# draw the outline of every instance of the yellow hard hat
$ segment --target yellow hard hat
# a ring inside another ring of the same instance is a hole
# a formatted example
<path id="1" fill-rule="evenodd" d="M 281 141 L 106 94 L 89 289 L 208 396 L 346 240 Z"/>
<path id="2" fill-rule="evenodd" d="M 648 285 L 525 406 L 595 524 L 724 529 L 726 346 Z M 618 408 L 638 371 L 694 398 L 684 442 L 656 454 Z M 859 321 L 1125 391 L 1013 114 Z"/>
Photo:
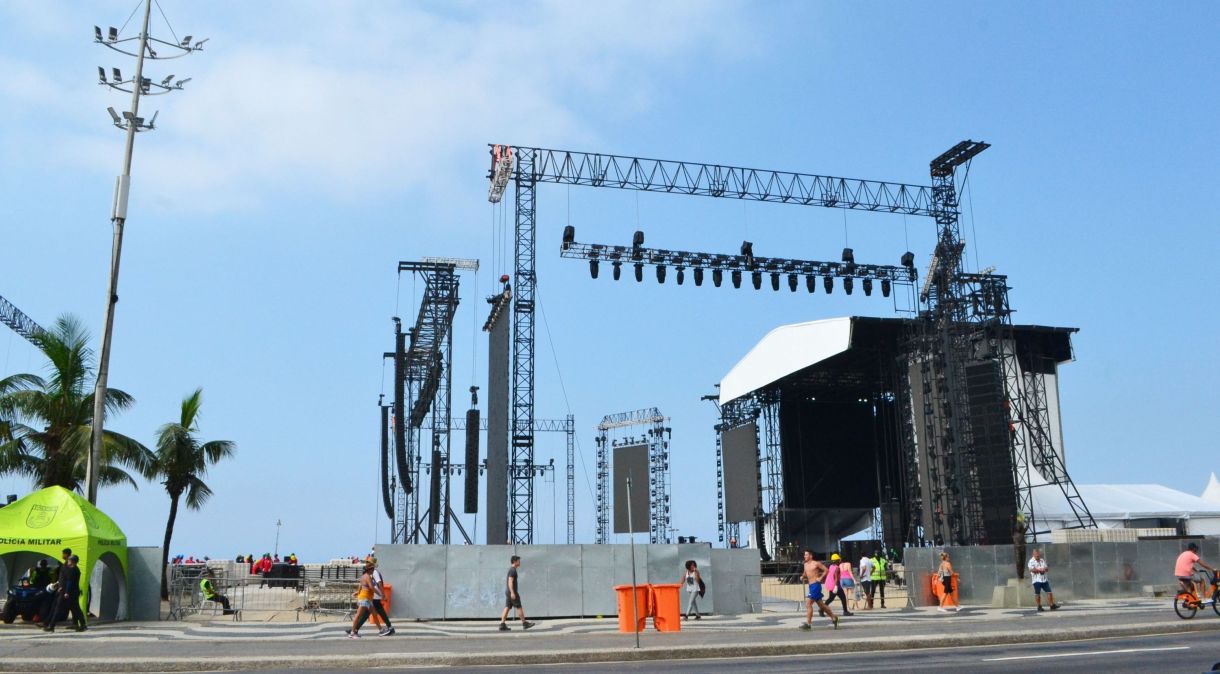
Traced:
<path id="1" fill-rule="evenodd" d="M 841 559 L 839 555 L 840 554 L 835 553 L 830 556 L 831 561 L 838 561 Z"/>

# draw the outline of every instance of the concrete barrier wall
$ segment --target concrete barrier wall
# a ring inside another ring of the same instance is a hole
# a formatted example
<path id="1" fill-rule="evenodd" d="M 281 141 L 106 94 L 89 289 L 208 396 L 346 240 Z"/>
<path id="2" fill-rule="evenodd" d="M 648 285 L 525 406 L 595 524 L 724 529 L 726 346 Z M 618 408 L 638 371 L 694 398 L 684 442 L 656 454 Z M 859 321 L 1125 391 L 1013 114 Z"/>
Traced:
<path id="1" fill-rule="evenodd" d="M 394 618 L 445 619 L 497 618 L 504 605 L 506 576 L 512 554 L 522 557 L 519 580 L 524 608 L 528 617 L 617 616 L 617 601 L 614 586 L 632 583 L 630 545 L 443 546 L 439 545 L 377 545 L 376 550 L 381 572 L 394 588 L 391 613 Z M 678 583 L 683 576 L 685 560 L 695 559 L 709 589 L 699 603 L 700 611 L 735 614 L 760 611 L 759 558 L 756 550 L 719 550 L 702 543 L 678 545 L 639 545 L 635 547 L 637 583 Z"/>
<path id="2" fill-rule="evenodd" d="M 127 551 L 128 559 L 127 590 L 127 619 L 135 621 L 155 621 L 161 618 L 160 582 L 162 549 L 158 547 L 129 547 Z"/>
<path id="3" fill-rule="evenodd" d="M 1177 585 L 1172 572 L 1174 563 L 1189 541 L 1170 539 L 1115 543 L 1027 544 L 1025 562 L 1035 548 L 1041 549 L 1049 567 L 1048 576 L 1057 599 L 1083 599 L 1137 597 L 1143 595 L 1145 586 Z M 946 547 L 955 570 L 959 575 L 959 596 L 963 602 L 990 604 L 994 587 L 1006 585 L 1010 579 L 1017 578 L 1014 545 L 991 546 Z M 925 597 L 928 574 L 938 568 L 940 548 L 905 548 L 904 562 L 910 584 L 920 583 L 914 597 Z M 1197 541 L 1202 559 L 1212 565 L 1220 558 L 1220 537 L 1208 537 Z M 1022 584 L 1029 585 L 1030 580 L 1027 572 Z"/>

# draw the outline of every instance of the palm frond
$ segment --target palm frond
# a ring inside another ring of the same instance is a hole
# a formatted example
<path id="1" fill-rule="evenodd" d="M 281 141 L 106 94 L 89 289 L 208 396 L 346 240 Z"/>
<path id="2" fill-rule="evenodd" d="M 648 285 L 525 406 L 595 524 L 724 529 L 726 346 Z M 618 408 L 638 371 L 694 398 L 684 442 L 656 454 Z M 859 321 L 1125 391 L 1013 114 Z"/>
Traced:
<path id="1" fill-rule="evenodd" d="M 198 476 L 191 476 L 189 483 L 185 492 L 185 498 L 184 502 L 187 507 L 193 510 L 199 510 L 212 495 L 212 491 Z"/>

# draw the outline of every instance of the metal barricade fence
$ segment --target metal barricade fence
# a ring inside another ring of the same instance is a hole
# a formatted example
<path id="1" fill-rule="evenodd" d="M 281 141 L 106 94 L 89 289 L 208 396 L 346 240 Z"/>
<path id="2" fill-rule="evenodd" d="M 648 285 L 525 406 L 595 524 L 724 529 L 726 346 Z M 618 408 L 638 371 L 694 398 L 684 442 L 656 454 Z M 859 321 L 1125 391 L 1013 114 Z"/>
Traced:
<path id="1" fill-rule="evenodd" d="M 215 593 L 228 599 L 235 620 L 242 620 L 243 614 L 254 613 L 266 618 L 278 613 L 292 612 L 298 621 L 303 610 L 309 612 L 315 621 L 319 615 L 351 616 L 355 610 L 354 594 L 358 585 L 358 574 L 345 567 L 325 567 L 306 569 L 296 578 L 267 578 L 238 571 L 231 577 L 232 569 L 218 563 L 213 570 L 212 585 Z M 181 620 L 192 615 L 222 615 L 220 603 L 209 602 L 204 598 L 201 585 L 204 570 L 200 567 L 177 565 L 170 568 L 169 593 L 169 620 Z"/>
<path id="2" fill-rule="evenodd" d="M 764 572 L 760 578 L 763 611 L 773 611 L 804 610 L 804 605 L 808 590 L 808 586 L 800 577 L 803 572 L 802 564 L 796 562 L 788 563 L 764 564 Z M 900 607 L 906 604 L 908 591 L 903 564 L 892 564 L 887 571 L 886 600 L 897 602 L 890 607 Z M 864 599 L 862 587 L 857 583 L 847 594 L 849 605 L 863 606 Z"/>

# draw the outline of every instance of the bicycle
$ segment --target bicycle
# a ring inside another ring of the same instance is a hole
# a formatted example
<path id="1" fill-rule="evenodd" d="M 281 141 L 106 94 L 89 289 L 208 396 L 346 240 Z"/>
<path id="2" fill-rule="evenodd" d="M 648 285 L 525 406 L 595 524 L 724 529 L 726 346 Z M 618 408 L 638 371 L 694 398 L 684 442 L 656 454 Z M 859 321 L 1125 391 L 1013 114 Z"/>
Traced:
<path id="1" fill-rule="evenodd" d="M 1209 599 L 1200 599 L 1194 591 L 1179 590 L 1174 599 L 1174 610 L 1181 619 L 1192 619 L 1200 609 L 1209 604 L 1218 615 L 1220 615 L 1220 584 L 1218 584 L 1217 574 L 1212 573 L 1210 579 Z"/>

